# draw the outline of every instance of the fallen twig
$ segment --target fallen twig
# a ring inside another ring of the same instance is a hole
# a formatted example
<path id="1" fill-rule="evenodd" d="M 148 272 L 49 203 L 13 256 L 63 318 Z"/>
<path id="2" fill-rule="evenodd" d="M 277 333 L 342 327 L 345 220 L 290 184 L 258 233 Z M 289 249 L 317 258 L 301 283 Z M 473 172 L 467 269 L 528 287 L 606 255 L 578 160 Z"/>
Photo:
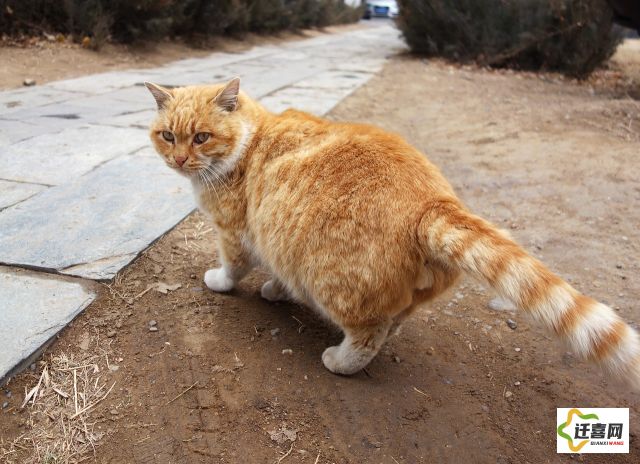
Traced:
<path id="1" fill-rule="evenodd" d="M 182 396 L 198 384 L 198 381 L 195 382 L 195 383 L 190 386 L 181 393 L 165 404 L 168 405 L 170 404 Z"/>
<path id="2" fill-rule="evenodd" d="M 29 391 L 25 396 L 25 398 L 21 406 L 21 409 L 24 408 L 27 403 L 32 399 L 32 405 L 35 404 L 36 399 L 42 383 L 45 378 L 48 378 L 47 370 L 47 366 L 45 365 L 38 382 L 36 386 Z"/>
<path id="3" fill-rule="evenodd" d="M 109 394 L 115 385 L 115 381 L 110 388 L 105 394 L 105 395 L 93 403 L 82 409 L 70 417 L 70 420 L 86 412 L 94 407 L 99 403 L 105 399 Z"/>
<path id="4" fill-rule="evenodd" d="M 279 463 L 283 460 L 288 456 L 290 455 L 293 449 L 294 445 L 293 441 L 291 444 L 291 446 L 287 453 L 280 457 L 277 462 Z"/>
<path id="5" fill-rule="evenodd" d="M 417 392 L 423 395 L 429 399 L 431 399 L 430 395 L 429 395 L 424 392 L 420 390 L 414 386 L 413 389 Z"/>

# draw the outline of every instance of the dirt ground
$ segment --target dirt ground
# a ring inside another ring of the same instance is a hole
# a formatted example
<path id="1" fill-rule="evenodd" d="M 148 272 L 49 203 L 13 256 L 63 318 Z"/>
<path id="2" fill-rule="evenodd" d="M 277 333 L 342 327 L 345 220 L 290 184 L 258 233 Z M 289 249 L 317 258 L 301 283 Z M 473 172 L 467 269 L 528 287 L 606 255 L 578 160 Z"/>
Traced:
<path id="1" fill-rule="evenodd" d="M 231 53 L 242 51 L 253 46 L 307 38 L 322 34 L 337 32 L 361 26 L 357 24 L 326 27 L 324 30 L 305 30 L 298 33 L 285 32 L 270 36 L 249 34 L 241 40 L 226 38 L 214 38 L 198 47 L 178 41 L 165 40 L 155 43 L 145 43 L 134 46 L 108 43 L 98 51 L 84 48 L 66 38 L 62 43 L 42 37 L 27 37 L 19 40 L 13 39 L 0 40 L 0 62 L 4 63 L 0 68 L 0 90 L 22 87 L 25 79 L 33 79 L 39 84 L 61 79 L 71 78 L 88 74 L 123 69 L 157 67 L 173 61 L 193 57 L 205 56 L 214 52 L 223 51 Z"/>
<path id="2" fill-rule="evenodd" d="M 19 440 L 34 426 L 30 405 L 21 411 L 22 393 L 35 385 L 44 366 L 63 354 L 81 359 L 99 352 L 101 382 L 114 388 L 91 411 L 88 419 L 100 439 L 88 462 L 109 463 L 461 463 L 634 463 L 640 458 L 640 396 L 609 380 L 598 369 L 581 362 L 519 314 L 487 308 L 492 295 L 477 283 L 465 279 L 453 291 L 422 310 L 406 324 L 400 337 L 392 338 L 366 371 L 349 378 L 332 375 L 321 364 L 322 349 L 339 341 L 341 335 L 304 308 L 291 304 L 272 304 L 260 299 L 259 289 L 266 276 L 256 270 L 233 292 L 224 296 L 203 289 L 202 274 L 216 262 L 211 229 L 200 214 L 193 214 L 149 249 L 111 285 L 100 287 L 100 297 L 65 331 L 35 367 L 9 382 L 10 405 L 0 416 L 4 445 L 16 439 L 20 445 L 3 458 L 8 462 L 25 462 L 32 443 Z M 528 249 L 582 291 L 611 305 L 638 328 L 640 241 L 638 206 L 640 201 L 640 104 L 615 92 L 546 75 L 486 71 L 401 57 L 392 60 L 379 75 L 340 104 L 330 115 L 332 119 L 366 121 L 402 134 L 440 166 L 470 208 L 508 229 Z M 629 407 L 631 412 L 631 453 L 627 455 L 556 455 L 556 407 Z M 164 294 L 147 288 L 160 281 L 173 289 Z M 505 323 L 510 318 L 518 322 L 515 331 Z"/>

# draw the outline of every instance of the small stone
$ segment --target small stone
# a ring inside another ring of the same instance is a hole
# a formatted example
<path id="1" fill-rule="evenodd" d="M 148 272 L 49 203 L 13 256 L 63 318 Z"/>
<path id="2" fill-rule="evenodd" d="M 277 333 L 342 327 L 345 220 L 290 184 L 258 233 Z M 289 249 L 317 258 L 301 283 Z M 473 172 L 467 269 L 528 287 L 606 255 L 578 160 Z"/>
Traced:
<path id="1" fill-rule="evenodd" d="M 521 348 L 517 347 L 514 349 L 516 352 L 520 352 L 521 350 Z"/>
<path id="2" fill-rule="evenodd" d="M 514 386 L 520 386 L 521 384 L 521 382 L 520 381 L 516 381 L 514 384 Z"/>
<path id="3" fill-rule="evenodd" d="M 112 372 L 117 372 L 119 369 L 119 365 L 111 364 L 109 366 L 109 370 Z"/>
<path id="4" fill-rule="evenodd" d="M 113 409 L 111 411 L 110 409 L 110 414 L 114 415 L 118 415 L 119 414 L 117 410 Z"/>
<path id="5" fill-rule="evenodd" d="M 190 277 L 191 279 L 195 279 L 198 277 L 194 274 L 191 274 Z"/>
<path id="6" fill-rule="evenodd" d="M 434 354 L 435 350 L 433 347 L 430 347 L 428 348 L 426 353 L 430 356 Z"/>
<path id="7" fill-rule="evenodd" d="M 155 326 L 151 326 L 153 327 L 149 327 L 149 331 L 152 332 L 157 332 L 158 330 L 159 329 Z"/>
<path id="8" fill-rule="evenodd" d="M 458 292 L 455 294 L 455 298 L 457 298 L 459 300 L 464 298 L 464 294 L 460 292 Z"/>
<path id="9" fill-rule="evenodd" d="M 280 330 L 279 328 L 275 328 L 270 331 L 271 336 L 275 337 L 276 336 L 279 334 Z"/>
<path id="10" fill-rule="evenodd" d="M 3 409 L 4 409 L 8 407 L 9 404 L 6 400 L 4 403 L 3 401 L 2 408 Z"/>
<path id="11" fill-rule="evenodd" d="M 154 327 L 157 326 L 157 321 L 155 320 L 150 320 L 148 324 L 150 327 Z"/>
<path id="12" fill-rule="evenodd" d="M 110 330 L 112 331 L 107 332 L 107 336 L 108 338 L 112 338 L 115 337 L 116 333 L 116 331 L 114 330 Z"/>
<path id="13" fill-rule="evenodd" d="M 517 328 L 517 324 L 514 320 L 510 319 L 507 319 L 506 324 L 513 330 L 515 330 Z"/>
<path id="14" fill-rule="evenodd" d="M 509 398 L 514 394 L 510 391 L 506 391 L 505 393 L 505 397 L 508 398 Z"/>
<path id="15" fill-rule="evenodd" d="M 402 362 L 401 361 L 400 357 L 396 356 L 393 357 L 394 362 L 398 363 Z"/>
<path id="16" fill-rule="evenodd" d="M 27 78 L 25 80 L 24 78 L 23 85 L 26 86 L 34 86 L 36 83 L 35 79 Z"/>
<path id="17" fill-rule="evenodd" d="M 283 355 L 291 355 L 293 354 L 293 350 L 291 349 L 283 349 L 282 352 Z"/>
<path id="18" fill-rule="evenodd" d="M 623 265 L 621 264 L 616 264 L 616 268 L 619 269 L 623 269 Z"/>
<path id="19" fill-rule="evenodd" d="M 12 394 L 12 392 L 10 391 L 6 391 L 6 393 L 5 394 L 7 398 L 11 398 Z"/>

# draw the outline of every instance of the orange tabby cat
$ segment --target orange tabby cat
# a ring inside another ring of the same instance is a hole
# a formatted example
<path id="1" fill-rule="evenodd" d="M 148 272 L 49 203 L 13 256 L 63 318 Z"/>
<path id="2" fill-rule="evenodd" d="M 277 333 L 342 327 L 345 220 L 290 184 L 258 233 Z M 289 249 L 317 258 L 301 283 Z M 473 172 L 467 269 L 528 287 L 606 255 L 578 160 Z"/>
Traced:
<path id="1" fill-rule="evenodd" d="M 221 267 L 205 272 L 205 284 L 216 293 L 230 291 L 255 264 L 266 268 L 273 277 L 262 286 L 262 296 L 269 300 L 294 299 L 314 308 L 343 329 L 345 337 L 340 345 L 327 348 L 321 356 L 325 367 L 336 374 L 352 374 L 365 367 L 378 352 L 391 330 L 422 304 L 451 286 L 462 271 L 483 281 L 567 342 L 572 352 L 600 363 L 606 368 L 640 386 L 640 342 L 637 334 L 608 307 L 580 294 L 494 226 L 466 210 L 442 175 L 423 155 L 398 136 L 368 125 L 332 122 L 290 109 L 276 116 L 239 91 L 239 78 L 227 84 L 169 89 L 147 83 L 160 109 L 149 134 L 153 143 L 168 165 L 191 179 L 200 208 L 212 218 L 217 230 Z"/>

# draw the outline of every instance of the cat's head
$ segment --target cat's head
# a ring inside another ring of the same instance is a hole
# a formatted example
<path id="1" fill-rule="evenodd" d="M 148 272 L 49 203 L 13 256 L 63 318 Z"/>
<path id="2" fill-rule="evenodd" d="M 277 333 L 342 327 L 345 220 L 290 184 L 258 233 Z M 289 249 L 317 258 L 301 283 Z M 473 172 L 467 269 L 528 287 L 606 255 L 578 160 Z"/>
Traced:
<path id="1" fill-rule="evenodd" d="M 195 86 L 168 89 L 157 84 L 145 83 L 155 99 L 158 107 L 158 113 L 150 128 L 150 136 L 156 150 L 170 167 L 189 177 L 207 178 L 214 181 L 229 173 L 234 167 L 242 153 L 247 134 L 247 127 L 239 113 L 241 102 L 239 95 L 239 77 L 223 85 Z"/>

